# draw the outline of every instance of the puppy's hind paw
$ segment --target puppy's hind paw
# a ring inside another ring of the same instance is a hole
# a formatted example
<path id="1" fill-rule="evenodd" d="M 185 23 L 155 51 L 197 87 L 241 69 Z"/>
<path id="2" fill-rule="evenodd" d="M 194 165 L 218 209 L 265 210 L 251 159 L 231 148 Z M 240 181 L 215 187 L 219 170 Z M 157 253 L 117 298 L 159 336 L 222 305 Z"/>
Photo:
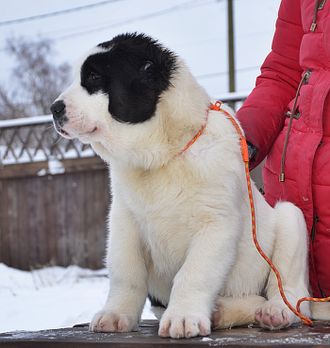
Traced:
<path id="1" fill-rule="evenodd" d="M 282 305 L 273 304 L 266 302 L 264 306 L 260 307 L 255 314 L 255 320 L 259 323 L 261 327 L 267 328 L 271 330 L 277 330 L 282 328 L 289 327 L 294 321 L 294 314 L 287 308 Z"/>

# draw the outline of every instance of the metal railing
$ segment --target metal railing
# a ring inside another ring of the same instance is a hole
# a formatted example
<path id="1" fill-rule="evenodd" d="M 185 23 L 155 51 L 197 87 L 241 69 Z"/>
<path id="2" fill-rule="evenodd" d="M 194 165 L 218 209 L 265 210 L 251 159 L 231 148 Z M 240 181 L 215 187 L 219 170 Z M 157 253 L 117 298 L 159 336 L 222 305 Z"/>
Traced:
<path id="1" fill-rule="evenodd" d="M 72 159 L 95 156 L 94 152 L 90 146 L 83 144 L 77 140 L 68 140 L 63 138 L 56 133 L 53 126 L 51 116 L 40 116 L 35 117 L 0 121 L 0 166 L 22 163 L 26 163 L 46 161 L 50 161 L 56 158 L 57 160 Z"/>
<path id="2" fill-rule="evenodd" d="M 52 122 L 52 116 L 48 115 L 0 121 L 0 166 L 6 166 L 21 163 L 26 163 L 56 160 L 72 159 L 88 157 L 94 157 L 95 153 L 89 145 L 86 145 L 77 140 L 68 140 L 61 137 L 55 131 Z M 228 93 L 221 96 L 217 99 L 229 104 L 236 109 L 244 100 L 248 94 L 247 92 L 241 92 L 239 93 Z"/>

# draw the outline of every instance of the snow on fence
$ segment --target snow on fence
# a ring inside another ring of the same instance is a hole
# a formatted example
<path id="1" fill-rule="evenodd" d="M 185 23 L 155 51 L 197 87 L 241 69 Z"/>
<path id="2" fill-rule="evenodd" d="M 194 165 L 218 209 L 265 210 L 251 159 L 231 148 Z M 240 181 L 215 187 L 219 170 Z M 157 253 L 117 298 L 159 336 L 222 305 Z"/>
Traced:
<path id="1" fill-rule="evenodd" d="M 0 165 L 7 165 L 21 163 L 25 163 L 45 161 L 51 161 L 55 159 L 59 160 L 86 157 L 93 157 L 95 154 L 90 146 L 82 144 L 76 140 L 70 140 L 64 139 L 57 134 L 54 129 L 51 115 L 0 121 Z"/>
<path id="2" fill-rule="evenodd" d="M 46 265 L 56 265 L 65 266 L 76 264 L 82 267 L 99 268 L 103 265 L 106 231 L 106 219 L 110 201 L 108 172 L 105 164 L 95 154 L 90 147 L 77 141 L 60 139 L 53 128 L 51 115 L 28 118 L 0 121 L 0 261 L 17 268 L 28 269 Z M 246 94 L 236 93 L 222 96 L 221 100 L 234 106 L 245 98 Z"/>

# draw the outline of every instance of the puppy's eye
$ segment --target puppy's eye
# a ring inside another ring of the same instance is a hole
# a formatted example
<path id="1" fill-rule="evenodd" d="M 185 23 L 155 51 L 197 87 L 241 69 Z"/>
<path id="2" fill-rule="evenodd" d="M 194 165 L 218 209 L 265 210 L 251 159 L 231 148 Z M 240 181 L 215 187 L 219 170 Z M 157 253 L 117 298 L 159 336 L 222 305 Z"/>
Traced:
<path id="1" fill-rule="evenodd" d="M 141 70 L 146 71 L 153 65 L 153 62 L 149 61 L 147 61 L 144 65 Z"/>
<path id="2" fill-rule="evenodd" d="M 97 81 L 101 79 L 101 75 L 93 71 L 92 70 L 88 76 L 88 80 L 93 81 Z"/>

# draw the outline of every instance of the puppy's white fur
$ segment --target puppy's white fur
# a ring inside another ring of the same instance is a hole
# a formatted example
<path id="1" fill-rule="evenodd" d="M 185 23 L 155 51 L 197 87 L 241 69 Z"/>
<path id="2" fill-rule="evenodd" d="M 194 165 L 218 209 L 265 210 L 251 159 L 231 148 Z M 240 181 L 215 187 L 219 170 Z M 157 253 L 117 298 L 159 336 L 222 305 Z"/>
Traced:
<path id="1" fill-rule="evenodd" d="M 131 331 L 137 325 L 148 293 L 168 305 L 160 321 L 159 335 L 176 338 L 210 334 L 212 311 L 218 306 L 215 327 L 225 327 L 250 323 L 257 319 L 262 326 L 270 328 L 285 327 L 298 320 L 286 307 L 279 295 L 276 281 L 264 260 L 259 256 L 252 241 L 250 209 L 247 188 L 238 135 L 230 122 L 222 112 L 210 111 L 206 128 L 202 136 L 182 155 L 178 155 L 184 146 L 196 133 L 204 123 L 210 98 L 197 83 L 183 62 L 179 61 L 177 70 L 171 82 L 173 86 L 162 94 L 154 116 L 149 120 L 139 124 L 119 123 L 109 116 L 107 96 L 101 94 L 89 95 L 82 89 L 77 81 L 59 97 L 65 101 L 69 120 L 65 128 L 68 133 L 92 144 L 95 151 L 110 165 L 113 199 L 110 216 L 107 260 L 110 273 L 111 285 L 108 298 L 102 311 L 96 314 L 90 328 L 95 331 Z M 292 304 L 296 303 L 297 299 L 308 294 L 306 225 L 301 211 L 292 204 L 283 202 L 271 208 L 253 184 L 258 238 L 263 249 L 272 259 L 281 272 L 285 291 Z M 309 305 L 303 304 L 303 312 L 309 315 Z M 89 133 L 96 125 L 98 131 Z"/>

